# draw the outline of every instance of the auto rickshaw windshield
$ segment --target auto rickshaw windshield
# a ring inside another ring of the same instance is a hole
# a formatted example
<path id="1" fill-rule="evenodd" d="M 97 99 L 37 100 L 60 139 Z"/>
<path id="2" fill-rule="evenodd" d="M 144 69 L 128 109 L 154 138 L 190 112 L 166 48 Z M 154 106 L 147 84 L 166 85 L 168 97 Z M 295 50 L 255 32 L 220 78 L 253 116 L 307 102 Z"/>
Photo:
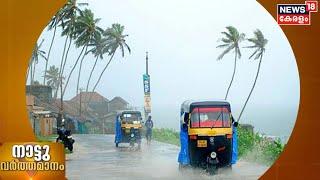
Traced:
<path id="1" fill-rule="evenodd" d="M 229 110 L 225 107 L 199 107 L 192 109 L 191 118 L 191 128 L 206 128 L 210 127 L 214 128 L 221 127 L 229 127 L 231 126 L 230 119 L 230 114 Z"/>
<path id="2" fill-rule="evenodd" d="M 137 124 L 141 123 L 141 117 L 140 115 L 136 113 L 131 113 L 133 114 L 126 113 L 128 114 L 123 114 L 122 119 L 123 122 L 131 124 Z"/>

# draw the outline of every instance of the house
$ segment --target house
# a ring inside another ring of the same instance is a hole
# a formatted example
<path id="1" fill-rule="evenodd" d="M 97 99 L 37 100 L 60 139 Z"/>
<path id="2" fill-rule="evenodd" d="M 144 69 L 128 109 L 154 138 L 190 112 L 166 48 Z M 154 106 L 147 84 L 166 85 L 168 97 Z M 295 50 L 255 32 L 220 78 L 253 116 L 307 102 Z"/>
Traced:
<path id="1" fill-rule="evenodd" d="M 122 98 L 118 96 L 116 97 L 114 97 L 110 102 L 109 100 L 108 106 L 109 112 L 112 112 L 121 110 L 125 110 L 129 109 L 129 103 Z"/>
<path id="2" fill-rule="evenodd" d="M 46 107 L 39 106 L 35 104 L 36 100 L 36 97 L 32 95 L 28 95 L 26 98 L 27 110 L 29 115 L 29 119 L 32 127 L 34 129 L 34 133 L 37 135 L 45 136 L 50 135 L 55 133 L 56 123 L 56 119 L 51 111 L 48 111 L 44 108 Z"/>
<path id="3" fill-rule="evenodd" d="M 80 93 L 71 99 L 70 101 L 75 102 L 80 102 L 80 101 L 85 103 L 92 102 L 96 103 L 103 102 L 108 102 L 109 100 L 98 93 L 96 92 L 80 92 Z"/>
<path id="4" fill-rule="evenodd" d="M 27 85 L 26 88 L 26 94 L 28 95 L 32 95 L 36 97 L 40 100 L 47 103 L 51 102 L 52 98 L 52 88 L 50 86 L 40 85 Z"/>
<path id="5" fill-rule="evenodd" d="M 45 112 L 58 119 L 58 117 L 63 109 L 63 119 L 65 127 L 75 133 L 88 133 L 88 131 L 94 132 L 113 133 L 114 120 L 117 111 L 130 109 L 128 102 L 122 98 L 118 96 L 109 101 L 109 100 L 101 95 L 97 92 L 81 92 L 69 100 L 64 100 L 61 108 L 61 99 L 52 99 L 52 90 L 50 87 L 41 85 L 35 85 L 31 86 L 27 86 L 27 108 L 30 113 L 30 119 L 34 125 L 36 131 L 40 133 L 40 129 L 57 129 L 57 120 L 50 122 L 47 118 L 45 121 L 43 117 L 50 116 L 45 114 Z M 45 126 L 40 124 L 44 122 L 50 123 L 54 122 L 53 126 Z M 39 112 L 35 113 L 33 111 L 35 107 L 43 108 Z M 40 117 L 44 121 L 39 121 L 36 119 Z M 41 133 L 45 135 L 49 133 Z M 37 118 L 34 117 L 37 114 Z"/>
<path id="6" fill-rule="evenodd" d="M 88 110 L 95 113 L 96 114 L 101 117 L 108 113 L 108 106 L 109 100 L 98 93 L 96 92 L 80 92 L 77 96 L 73 97 L 69 102 L 71 104 L 78 106 L 79 113 L 80 115 L 80 111 L 88 111 Z M 81 102 L 81 107 L 80 105 Z"/>
<path id="7" fill-rule="evenodd" d="M 109 112 L 108 114 L 103 117 L 103 125 L 102 123 L 104 131 L 107 134 L 114 134 L 115 128 L 114 130 L 115 126 L 115 120 L 117 113 L 116 111 L 112 111 L 114 112 Z"/>

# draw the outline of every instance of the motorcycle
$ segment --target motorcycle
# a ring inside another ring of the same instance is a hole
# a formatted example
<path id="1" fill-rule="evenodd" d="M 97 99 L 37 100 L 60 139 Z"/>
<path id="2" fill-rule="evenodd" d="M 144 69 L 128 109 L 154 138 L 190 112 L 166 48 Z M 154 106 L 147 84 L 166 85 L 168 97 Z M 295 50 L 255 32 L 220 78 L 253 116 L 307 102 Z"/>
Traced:
<path id="1" fill-rule="evenodd" d="M 72 137 L 71 132 L 72 131 L 68 130 L 59 129 L 57 133 L 58 133 L 58 138 L 57 136 L 56 142 L 58 142 L 62 141 L 62 144 L 63 142 L 65 148 L 69 148 L 67 149 L 71 152 L 73 152 L 73 145 L 75 141 Z"/>

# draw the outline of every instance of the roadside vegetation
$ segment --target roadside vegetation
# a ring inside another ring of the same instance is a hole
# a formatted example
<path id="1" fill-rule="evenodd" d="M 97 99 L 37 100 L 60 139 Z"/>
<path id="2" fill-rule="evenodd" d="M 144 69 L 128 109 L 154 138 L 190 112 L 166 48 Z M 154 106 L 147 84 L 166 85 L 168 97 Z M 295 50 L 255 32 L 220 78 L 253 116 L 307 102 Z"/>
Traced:
<path id="1" fill-rule="evenodd" d="M 279 139 L 277 140 L 271 140 L 256 133 L 243 128 L 242 129 L 240 124 L 238 128 L 238 152 L 239 158 L 247 161 L 254 162 L 266 165 L 271 165 L 278 157 L 283 150 L 284 146 Z M 179 133 L 173 129 L 162 128 L 158 129 L 153 129 L 153 139 L 157 141 L 175 145 L 180 146 Z"/>
<path id="2" fill-rule="evenodd" d="M 242 159 L 263 164 L 270 165 L 277 159 L 284 148 L 284 144 L 280 141 L 280 139 L 273 140 L 263 136 L 260 134 L 256 132 L 252 132 L 246 129 L 242 128 L 241 129 L 241 124 L 238 129 L 238 148 L 239 158 Z"/>
<path id="3" fill-rule="evenodd" d="M 38 142 L 55 142 L 55 141 L 58 136 L 57 134 L 51 134 L 53 135 L 46 136 L 42 136 L 40 135 L 36 136 Z"/>
<path id="4" fill-rule="evenodd" d="M 172 129 L 165 128 L 162 128 L 158 129 L 153 129 L 152 133 L 153 139 L 157 141 L 166 143 L 175 145 L 180 146 L 179 132 L 176 131 Z"/>

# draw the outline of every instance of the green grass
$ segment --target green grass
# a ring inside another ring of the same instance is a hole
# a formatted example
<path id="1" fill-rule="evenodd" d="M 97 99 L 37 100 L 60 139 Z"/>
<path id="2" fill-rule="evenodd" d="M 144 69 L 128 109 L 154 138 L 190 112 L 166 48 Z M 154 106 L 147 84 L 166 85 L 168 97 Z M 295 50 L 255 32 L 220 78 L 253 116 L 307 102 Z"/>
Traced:
<path id="1" fill-rule="evenodd" d="M 159 129 L 154 128 L 152 132 L 153 139 L 157 141 L 166 143 L 175 145 L 180 146 L 180 144 L 179 133 L 172 129 L 163 128 Z"/>
<path id="2" fill-rule="evenodd" d="M 52 134 L 54 135 L 45 136 L 41 136 L 39 135 L 36 137 L 38 142 L 55 142 L 55 141 L 58 136 L 57 134 Z"/>
<path id="3" fill-rule="evenodd" d="M 239 125 L 238 130 L 238 147 L 239 159 L 243 159 L 252 162 L 256 162 L 262 164 L 269 165 L 273 163 L 278 157 L 283 150 L 285 146 L 279 141 L 281 140 L 272 141 L 264 137 L 260 137 L 258 133 L 254 133 L 240 127 Z M 163 128 L 157 129 L 156 127 L 153 131 L 153 139 L 157 141 L 175 145 L 180 146 L 179 132 L 172 129 Z"/>

